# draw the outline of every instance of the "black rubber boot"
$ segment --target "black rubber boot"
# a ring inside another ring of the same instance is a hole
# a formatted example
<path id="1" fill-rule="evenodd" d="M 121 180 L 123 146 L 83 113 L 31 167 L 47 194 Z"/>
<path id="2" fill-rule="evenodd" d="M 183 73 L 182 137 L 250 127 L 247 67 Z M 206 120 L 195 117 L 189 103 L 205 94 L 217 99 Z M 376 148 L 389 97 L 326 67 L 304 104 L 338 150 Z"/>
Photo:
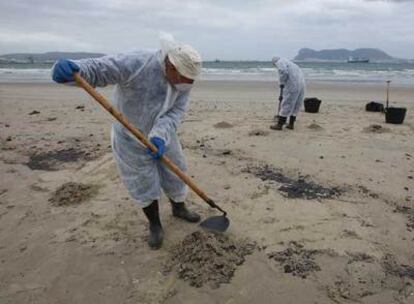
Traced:
<path id="1" fill-rule="evenodd" d="M 170 201 L 172 208 L 172 215 L 176 217 L 187 221 L 193 223 L 199 222 L 201 218 L 200 219 L 200 215 L 195 212 L 192 212 L 187 209 L 184 202 L 175 202 L 171 200 Z"/>
<path id="2" fill-rule="evenodd" d="M 290 116 L 289 123 L 287 127 L 289 129 L 293 130 L 294 128 L 294 124 L 296 120 L 296 116 Z"/>
<path id="3" fill-rule="evenodd" d="M 164 233 L 163 228 L 162 228 L 159 216 L 159 207 L 158 202 L 159 201 L 155 200 L 147 207 L 143 208 L 143 211 L 147 218 L 149 222 L 149 232 L 148 243 L 151 249 L 159 249 L 161 246 L 163 241 Z"/>
<path id="4" fill-rule="evenodd" d="M 287 117 L 285 117 L 279 116 L 278 123 L 270 126 L 271 129 L 276 130 L 281 130 L 283 129 L 283 125 L 286 123 Z"/>

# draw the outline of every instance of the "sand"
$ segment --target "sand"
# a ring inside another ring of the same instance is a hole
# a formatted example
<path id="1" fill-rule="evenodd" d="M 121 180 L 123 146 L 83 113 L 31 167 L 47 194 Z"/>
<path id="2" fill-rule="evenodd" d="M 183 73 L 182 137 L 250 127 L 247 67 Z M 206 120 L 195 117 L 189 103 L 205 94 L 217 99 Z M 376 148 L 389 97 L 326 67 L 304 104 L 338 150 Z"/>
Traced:
<path id="1" fill-rule="evenodd" d="M 92 185 L 83 184 L 81 183 L 69 182 L 62 185 L 57 189 L 52 194 L 49 200 L 54 206 L 64 206 L 78 204 L 82 203 L 82 202 L 90 200 L 96 191 L 95 187 Z"/>
<path id="2" fill-rule="evenodd" d="M 408 107 L 408 112 L 404 125 L 385 124 L 384 114 L 364 112 L 366 102 L 384 100 L 385 86 L 372 84 L 310 83 L 307 96 L 323 99 L 319 114 L 300 113 L 295 130 L 273 131 L 268 128 L 275 114 L 277 94 L 274 83 L 264 82 L 201 81 L 192 92 L 192 103 L 179 132 L 188 163 L 188 172 L 207 193 L 228 212 L 231 224 L 225 238 L 220 241 L 197 237 L 201 246 L 189 241 L 201 228 L 173 218 L 165 196 L 161 201 L 161 216 L 165 232 L 165 243 L 160 251 L 150 250 L 146 244 L 147 226 L 144 216 L 128 195 L 119 178 L 109 145 L 110 118 L 80 89 L 49 84 L 0 84 L 0 303 L 263 303 L 414 303 L 414 88 L 392 86 L 391 105 Z M 245 239 L 257 245 L 251 254 L 235 258 L 228 249 L 222 258 L 230 258 L 233 264 L 222 263 L 226 271 L 222 277 L 209 267 L 227 245 L 242 249 Z M 49 200 L 56 195 L 55 191 L 68 183 L 76 183 L 74 189 L 63 187 L 62 201 L 67 202 L 68 189 L 78 191 L 80 200 L 73 203 L 54 204 Z M 190 207 L 205 217 L 217 214 L 191 192 L 187 200 Z M 165 271 L 172 260 L 175 266 L 191 261 L 189 281 L 176 268 Z M 197 272 L 195 267 L 202 257 L 207 261 L 200 265 L 211 272 Z M 94 185 L 93 195 L 85 194 L 80 185 Z M 200 248 L 216 249 L 209 260 Z M 177 248 L 187 248 L 192 255 L 182 254 Z M 100 91 L 111 98 L 111 87 Z"/>
<path id="3" fill-rule="evenodd" d="M 237 268 L 243 264 L 245 260 L 245 256 L 252 254 L 256 247 L 256 243 L 245 240 L 233 240 L 225 234 L 206 231 L 196 231 L 186 236 L 183 241 L 171 250 L 170 256 L 167 260 L 165 266 L 165 272 L 168 274 L 176 271 L 178 278 L 189 282 L 190 286 L 201 287 L 207 283 L 212 289 L 219 288 L 221 284 L 230 282 Z"/>

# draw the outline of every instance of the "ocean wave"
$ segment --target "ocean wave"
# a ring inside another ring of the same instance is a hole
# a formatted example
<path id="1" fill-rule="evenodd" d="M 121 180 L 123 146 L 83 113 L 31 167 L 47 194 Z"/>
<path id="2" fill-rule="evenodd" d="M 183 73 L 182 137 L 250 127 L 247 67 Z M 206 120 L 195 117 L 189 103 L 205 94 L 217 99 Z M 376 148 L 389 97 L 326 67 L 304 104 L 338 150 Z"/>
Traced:
<path id="1" fill-rule="evenodd" d="M 389 80 L 401 81 L 399 82 L 414 84 L 414 69 L 386 70 L 338 69 L 314 68 L 303 67 L 302 69 L 307 80 L 340 81 L 370 81 L 375 82 Z M 231 69 L 227 68 L 223 69 L 217 68 L 203 68 L 202 78 L 207 79 L 230 80 L 245 79 L 250 77 L 253 80 L 268 80 L 277 79 L 277 71 L 273 68 L 257 68 L 235 69 Z"/>
<path id="2" fill-rule="evenodd" d="M 391 80 L 405 84 L 414 84 L 414 68 L 405 68 L 398 66 L 392 68 L 386 67 L 377 68 L 370 66 L 366 68 L 353 68 L 348 65 L 336 66 L 328 67 L 330 66 L 313 64 L 312 66 L 301 66 L 307 80 L 326 81 L 338 81 L 353 82 L 351 81 L 377 82 Z M 202 72 L 201 79 L 212 80 L 253 80 L 276 81 L 278 77 L 276 69 L 270 66 L 247 66 L 240 67 L 236 65 L 233 67 L 229 66 L 223 67 L 218 66 L 210 67 L 203 67 Z M 51 82 L 51 73 L 50 68 L 0 68 L 0 82 Z"/>
<path id="3" fill-rule="evenodd" d="M 26 69 L 4 68 L 0 68 L 0 82 L 51 82 L 51 69 L 34 68 L 36 69 Z"/>

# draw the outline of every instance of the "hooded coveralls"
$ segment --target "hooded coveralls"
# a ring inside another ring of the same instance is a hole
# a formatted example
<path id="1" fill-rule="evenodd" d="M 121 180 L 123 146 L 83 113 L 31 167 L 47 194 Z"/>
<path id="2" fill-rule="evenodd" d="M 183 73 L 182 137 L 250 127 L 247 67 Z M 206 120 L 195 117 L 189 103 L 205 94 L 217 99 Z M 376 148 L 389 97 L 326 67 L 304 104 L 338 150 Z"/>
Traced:
<path id="1" fill-rule="evenodd" d="M 176 131 L 186 111 L 189 99 L 189 92 L 179 92 L 166 80 L 164 60 L 161 51 L 155 52 L 142 51 L 134 53 L 106 56 L 100 58 L 75 61 L 80 67 L 80 73 L 93 87 L 103 87 L 111 84 L 115 85 L 114 100 L 114 105 L 116 109 L 125 115 L 128 120 L 150 138 L 156 136 L 165 140 L 166 146 L 165 155 L 171 159 L 181 170 L 186 171 L 186 163 Z M 113 122 L 111 137 L 112 150 L 123 182 L 133 199 L 143 207 L 147 207 L 154 200 L 159 199 L 162 189 L 169 198 L 176 202 L 184 202 L 187 192 L 187 187 L 179 178 L 159 161 L 153 159 L 147 152 L 145 147 L 139 143 L 133 135 L 118 122 Z"/>
<path id="2" fill-rule="evenodd" d="M 303 73 L 299 67 L 294 63 L 284 58 L 280 58 L 275 64 L 278 70 L 279 76 L 279 85 L 284 85 L 282 102 L 280 107 L 279 116 L 286 117 L 292 116 L 296 116 L 299 111 L 303 101 L 305 94 L 305 82 Z"/>

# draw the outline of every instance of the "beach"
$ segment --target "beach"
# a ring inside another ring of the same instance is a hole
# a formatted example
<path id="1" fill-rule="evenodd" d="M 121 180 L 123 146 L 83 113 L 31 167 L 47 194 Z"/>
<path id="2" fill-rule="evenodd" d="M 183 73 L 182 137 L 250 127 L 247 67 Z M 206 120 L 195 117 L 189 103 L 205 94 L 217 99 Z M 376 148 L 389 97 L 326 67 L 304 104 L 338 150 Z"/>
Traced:
<path id="1" fill-rule="evenodd" d="M 0 303 L 260 303 L 414 303 L 414 90 L 413 86 L 392 84 L 389 105 L 408 108 L 403 125 L 386 124 L 383 113 L 365 113 L 365 103 L 372 101 L 385 102 L 385 87 L 384 83 L 309 82 L 306 96 L 322 99 L 320 114 L 300 113 L 294 130 L 272 131 L 269 127 L 276 112 L 278 92 L 277 83 L 269 81 L 204 80 L 196 84 L 191 94 L 191 105 L 178 131 L 188 163 L 188 172 L 202 189 L 227 211 L 231 224 L 225 236 L 237 244 L 242 239 L 254 244 L 254 249 L 239 262 L 226 283 L 212 286 L 207 280 L 197 287 L 173 270 L 165 271 L 173 250 L 189 235 L 201 229 L 198 225 L 185 223 L 172 217 L 168 201 L 164 196 L 161 201 L 161 218 L 165 232 L 164 246 L 158 251 L 150 250 L 146 242 L 147 222 L 139 207 L 130 198 L 120 179 L 110 148 L 111 117 L 83 91 L 76 87 L 44 83 L 0 83 Z M 87 193 L 79 187 L 79 203 L 63 204 L 54 191 L 69 182 L 90 186 Z M 191 191 L 186 202 L 204 218 L 217 213 Z M 99 90 L 112 100 L 112 87 Z"/>

